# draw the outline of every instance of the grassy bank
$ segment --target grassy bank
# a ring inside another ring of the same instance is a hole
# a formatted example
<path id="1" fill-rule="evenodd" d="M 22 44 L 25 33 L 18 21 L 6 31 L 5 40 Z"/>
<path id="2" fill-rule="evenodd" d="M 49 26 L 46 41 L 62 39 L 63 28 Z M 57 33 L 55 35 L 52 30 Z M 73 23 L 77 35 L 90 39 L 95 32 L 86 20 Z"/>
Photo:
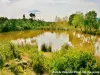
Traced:
<path id="1" fill-rule="evenodd" d="M 26 45 L 25 47 L 21 46 L 17 46 L 12 44 L 8 41 L 9 42 L 5 41 L 1 41 L 0 44 L 0 74 L 3 75 L 29 75 L 34 74 L 32 75 L 39 74 L 51 74 L 58 71 L 99 71 L 100 69 L 100 65 L 99 61 L 100 63 L 99 57 L 95 57 L 93 51 L 83 50 L 85 49 L 73 48 L 75 49 L 71 48 L 67 48 L 66 50 L 66 47 L 62 46 L 62 49 L 59 51 L 52 53 L 54 52 L 47 52 L 39 51 L 37 47 L 37 46 L 33 45 L 35 46 Z"/>

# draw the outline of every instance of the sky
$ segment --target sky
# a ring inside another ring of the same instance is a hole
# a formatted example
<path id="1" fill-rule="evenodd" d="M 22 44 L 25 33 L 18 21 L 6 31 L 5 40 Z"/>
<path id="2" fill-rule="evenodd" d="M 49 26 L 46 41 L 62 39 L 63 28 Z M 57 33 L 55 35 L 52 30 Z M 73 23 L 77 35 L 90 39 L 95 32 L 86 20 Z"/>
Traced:
<path id="1" fill-rule="evenodd" d="M 28 19 L 29 17 L 29 13 L 35 13 L 38 19 L 44 20 L 47 21 L 54 21 L 56 16 L 61 17 L 65 17 L 65 16 L 69 17 L 72 13 L 76 13 L 78 11 L 84 12 L 82 13 L 84 14 L 89 11 L 94 10 L 96 11 L 98 15 L 97 17 L 100 17 L 100 0 L 0 0 L 0 16 L 2 16 L 10 18 L 22 18 L 22 15 L 25 14 Z"/>

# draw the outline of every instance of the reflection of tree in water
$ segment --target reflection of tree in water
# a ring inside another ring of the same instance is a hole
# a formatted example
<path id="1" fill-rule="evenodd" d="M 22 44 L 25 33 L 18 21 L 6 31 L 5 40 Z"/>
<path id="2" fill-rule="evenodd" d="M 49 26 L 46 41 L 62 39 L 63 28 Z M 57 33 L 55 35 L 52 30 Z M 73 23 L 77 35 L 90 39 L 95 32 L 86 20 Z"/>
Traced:
<path id="1" fill-rule="evenodd" d="M 100 56 L 100 38 L 99 38 L 95 45 L 95 51 L 96 49 L 95 54 L 96 56 Z"/>
<path id="2" fill-rule="evenodd" d="M 69 33 L 69 41 L 72 42 L 74 36 L 73 35 L 70 31 Z"/>

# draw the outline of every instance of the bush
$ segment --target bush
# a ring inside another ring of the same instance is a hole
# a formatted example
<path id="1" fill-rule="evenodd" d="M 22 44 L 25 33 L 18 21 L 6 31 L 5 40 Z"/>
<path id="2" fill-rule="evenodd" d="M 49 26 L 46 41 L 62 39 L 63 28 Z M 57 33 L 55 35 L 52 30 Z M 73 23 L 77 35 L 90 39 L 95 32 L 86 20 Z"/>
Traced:
<path id="1" fill-rule="evenodd" d="M 35 51 L 35 53 L 33 53 L 31 57 L 31 61 L 33 69 L 35 72 L 36 73 L 41 75 L 42 74 L 43 74 L 48 71 L 48 67 L 46 66 L 48 66 L 47 62 L 48 64 L 48 59 L 40 52 L 36 51 L 38 52 Z"/>
<path id="2" fill-rule="evenodd" d="M 41 49 L 43 52 L 51 52 L 52 50 L 51 45 L 47 46 L 46 44 L 42 44 Z"/>
<path id="3" fill-rule="evenodd" d="M 42 44 L 41 49 L 42 51 L 46 52 L 47 50 L 47 48 L 45 44 Z"/>
<path id="4" fill-rule="evenodd" d="M 61 52 L 62 54 L 61 50 L 60 52 L 56 52 L 55 55 L 54 54 L 51 64 L 52 62 L 51 69 L 53 71 L 94 71 L 98 69 L 97 64 L 95 58 L 91 53 L 87 52 L 80 51 L 74 50 L 67 50 L 65 54 L 63 51 L 64 54 L 63 55 L 59 53 Z"/>
<path id="5" fill-rule="evenodd" d="M 12 59 L 16 58 L 20 59 L 20 53 L 19 49 L 15 46 L 9 43 L 9 41 L 5 41 L 7 40 L 3 41 L 0 41 L 0 68 L 4 68 L 3 67 L 6 61 L 8 61 Z"/>
<path id="6" fill-rule="evenodd" d="M 4 65 L 5 61 L 3 56 L 0 54 L 1 55 L 0 58 L 0 69 L 2 69 Z"/>
<path id="7" fill-rule="evenodd" d="M 33 65 L 33 70 L 37 73 L 43 74 L 45 70 L 43 62 L 44 62 L 44 59 L 43 55 L 39 54 L 37 55 L 36 53 L 35 58 L 31 59 L 33 60 L 32 67 Z"/>
<path id="8" fill-rule="evenodd" d="M 52 50 L 52 48 L 50 44 L 48 47 L 48 52 L 51 52 Z"/>
<path id="9" fill-rule="evenodd" d="M 12 44 L 10 44 L 10 50 L 12 54 L 12 57 L 16 58 L 21 59 L 20 51 L 18 50 L 17 46 L 16 46 Z"/>
<path id="10" fill-rule="evenodd" d="M 1 59 L 2 57 L 5 61 L 11 59 L 12 57 L 9 46 L 9 43 L 10 45 L 9 41 L 5 40 L 6 41 L 1 41 L 0 39 L 0 53 Z"/>
<path id="11" fill-rule="evenodd" d="M 19 65 L 13 64 L 12 64 L 10 68 L 12 72 L 16 75 L 22 75 L 24 72 L 23 68 Z"/>

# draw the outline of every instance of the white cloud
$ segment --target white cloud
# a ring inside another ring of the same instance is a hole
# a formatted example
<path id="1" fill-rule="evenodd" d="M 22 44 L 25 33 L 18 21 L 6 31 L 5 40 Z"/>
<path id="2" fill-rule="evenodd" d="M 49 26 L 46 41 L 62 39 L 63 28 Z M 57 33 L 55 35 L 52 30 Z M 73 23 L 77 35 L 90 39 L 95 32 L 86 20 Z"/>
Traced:
<path id="1" fill-rule="evenodd" d="M 8 0 L 0 0 L 3 2 L 11 2 Z"/>
<path id="2" fill-rule="evenodd" d="M 86 12 L 90 10 L 95 10 L 99 13 L 98 14 L 100 18 L 100 14 L 99 3 L 94 2 L 90 2 L 87 0 L 0 0 L 0 16 L 6 16 L 10 18 L 15 18 L 15 17 L 19 18 L 20 17 L 24 14 L 28 14 L 28 11 L 33 11 L 37 10 L 42 11 L 36 15 L 38 16 L 36 17 L 39 17 L 46 20 L 54 20 L 54 17 L 57 16 L 62 16 L 60 17 L 65 16 L 69 16 L 71 14 L 76 12 L 77 11 L 81 11 L 85 13 Z"/>

